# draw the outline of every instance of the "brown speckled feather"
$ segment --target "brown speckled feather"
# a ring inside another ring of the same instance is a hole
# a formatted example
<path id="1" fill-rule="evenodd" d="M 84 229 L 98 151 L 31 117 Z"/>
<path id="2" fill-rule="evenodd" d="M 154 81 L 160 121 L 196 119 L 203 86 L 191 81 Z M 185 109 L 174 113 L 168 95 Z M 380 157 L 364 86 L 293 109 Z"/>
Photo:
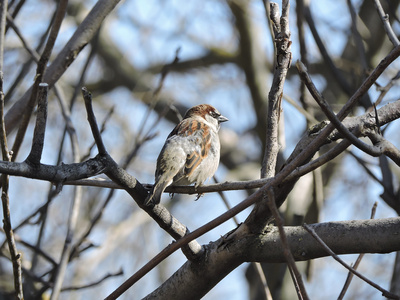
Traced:
<path id="1" fill-rule="evenodd" d="M 189 176 L 196 168 L 207 155 L 211 147 L 211 141 L 210 128 L 203 123 L 194 122 L 190 119 L 183 119 L 174 129 L 169 136 L 175 135 L 186 136 L 192 136 L 195 134 L 198 143 L 200 147 L 200 151 L 194 151 L 190 154 L 188 154 L 185 165 L 184 171 L 184 175 Z"/>

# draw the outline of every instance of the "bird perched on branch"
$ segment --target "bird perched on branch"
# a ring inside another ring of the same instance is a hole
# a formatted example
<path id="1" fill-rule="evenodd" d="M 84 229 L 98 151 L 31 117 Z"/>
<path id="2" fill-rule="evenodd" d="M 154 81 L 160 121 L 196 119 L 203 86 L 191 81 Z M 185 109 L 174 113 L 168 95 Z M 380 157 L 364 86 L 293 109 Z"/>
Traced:
<path id="1" fill-rule="evenodd" d="M 213 176 L 218 167 L 220 158 L 220 143 L 218 133 L 221 123 L 229 120 L 220 114 L 213 106 L 206 104 L 202 104 L 190 108 L 186 113 L 183 119 L 172 131 L 167 138 L 165 143 L 158 157 L 155 175 L 155 183 L 150 193 L 145 202 L 145 205 L 156 204 L 160 203 L 161 196 L 168 185 L 189 185 L 195 182 L 195 187 L 201 186 L 207 178 Z"/>

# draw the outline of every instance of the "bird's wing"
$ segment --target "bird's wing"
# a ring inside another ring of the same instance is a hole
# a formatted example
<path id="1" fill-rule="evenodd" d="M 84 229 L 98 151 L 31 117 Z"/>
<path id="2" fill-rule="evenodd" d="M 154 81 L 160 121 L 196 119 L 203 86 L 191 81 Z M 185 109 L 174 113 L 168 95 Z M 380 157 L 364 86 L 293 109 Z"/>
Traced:
<path id="1" fill-rule="evenodd" d="M 182 176 L 186 176 L 189 177 L 199 165 L 208 154 L 211 147 L 211 135 L 209 126 L 202 122 L 188 118 L 181 121 L 173 130 L 170 135 L 176 135 L 190 138 L 187 140 L 194 145 L 193 146 L 191 152 L 187 153 L 186 161 L 184 167 Z"/>

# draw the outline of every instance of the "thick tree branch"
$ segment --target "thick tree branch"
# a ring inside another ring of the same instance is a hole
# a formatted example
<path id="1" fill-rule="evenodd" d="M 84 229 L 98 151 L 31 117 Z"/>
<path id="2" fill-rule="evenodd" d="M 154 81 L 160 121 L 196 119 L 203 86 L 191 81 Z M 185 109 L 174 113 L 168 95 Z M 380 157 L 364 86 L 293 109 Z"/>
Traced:
<path id="1" fill-rule="evenodd" d="M 349 272 L 344 285 L 338 297 L 338 300 L 342 300 L 351 282 L 354 275 L 350 270 Z M 353 269 L 357 270 L 358 267 L 361 262 L 363 257 L 364 257 L 364 253 L 361 253 L 357 258 L 353 266 Z M 376 209 L 378 204 L 379 203 L 375 202 L 372 208 L 371 215 L 371 219 L 374 219 L 375 217 Z"/>
<path id="2" fill-rule="evenodd" d="M 393 299 L 400 299 L 400 297 L 392 294 L 370 280 L 368 279 L 360 273 L 353 268 L 346 264 L 339 256 L 334 253 L 318 235 L 315 231 L 315 230 L 308 226 L 309 225 L 304 224 L 303 226 L 322 246 L 332 257 L 350 271 L 355 275 L 382 292 L 382 295 L 388 298 Z"/>
<path id="3" fill-rule="evenodd" d="M 233 269 L 244 262 L 256 261 L 263 262 L 285 262 L 285 257 L 283 253 L 283 247 L 279 237 L 279 230 L 275 227 L 269 227 L 268 232 L 260 234 L 249 234 L 238 240 L 231 240 L 228 235 L 206 246 L 206 255 L 201 261 L 187 262 L 155 291 L 148 295 L 145 299 L 155 299 L 159 297 L 166 299 L 185 299 L 198 298 L 203 296 Z M 390 219 L 367 220 L 322 223 L 309 225 L 336 254 L 371 253 L 387 253 L 400 250 L 400 239 L 392 238 L 400 233 L 400 218 L 388 218 Z M 297 261 L 302 261 L 329 256 L 325 249 L 301 226 L 284 228 L 292 254 Z"/>

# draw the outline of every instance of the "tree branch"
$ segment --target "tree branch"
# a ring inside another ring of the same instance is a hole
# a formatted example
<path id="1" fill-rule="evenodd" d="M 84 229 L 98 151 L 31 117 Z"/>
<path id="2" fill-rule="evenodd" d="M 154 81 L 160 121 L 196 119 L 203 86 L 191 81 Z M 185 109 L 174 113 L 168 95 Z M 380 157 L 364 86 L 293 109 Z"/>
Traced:
<path id="1" fill-rule="evenodd" d="M 42 81 L 48 83 L 50 88 L 54 85 L 76 58 L 81 51 L 90 41 L 95 35 L 100 26 L 106 17 L 121 0 L 99 0 L 94 6 L 88 15 L 81 23 L 73 35 L 63 49 L 57 56 L 52 63 L 47 69 Z M 18 125 L 29 99 L 32 89 L 29 89 L 8 111 L 5 117 L 6 127 L 9 133 Z"/>
<path id="2" fill-rule="evenodd" d="M 364 276 L 353 268 L 349 266 L 332 251 L 315 231 L 315 230 L 310 227 L 306 224 L 303 225 L 303 226 L 323 247 L 327 252 L 332 257 L 355 275 L 369 284 L 380 291 L 381 291 L 383 296 L 388 298 L 391 299 L 400 299 L 400 297 L 396 295 L 394 295 L 388 291 L 387 291 Z"/>
<path id="3" fill-rule="evenodd" d="M 389 17 L 384 11 L 379 0 L 374 0 L 374 4 L 383 23 L 384 27 L 385 30 L 390 40 L 394 46 L 399 46 L 400 44 L 400 42 L 397 37 L 393 30 L 389 21 Z"/>
<path id="4" fill-rule="evenodd" d="M 309 298 L 306 290 L 300 273 L 297 267 L 289 246 L 286 234 L 284 228 L 283 223 L 283 219 L 280 214 L 276 205 L 274 194 L 271 188 L 268 192 L 267 198 L 266 200 L 269 208 L 274 218 L 278 228 L 281 244 L 282 242 L 283 251 L 285 258 L 287 264 L 298 296 L 299 300 L 308 300 Z"/>
<path id="5" fill-rule="evenodd" d="M 29 96 L 26 104 L 20 112 L 21 116 L 20 123 L 18 130 L 12 149 L 13 153 L 12 160 L 15 161 L 23 141 L 34 108 L 37 102 L 39 90 L 39 86 L 42 82 L 46 82 L 43 80 L 47 67 L 47 65 L 54 47 L 59 31 L 67 9 L 68 0 L 59 1 L 56 13 L 50 32 L 48 39 L 43 52 L 37 64 L 36 74 L 34 80 L 32 91 Z M 11 131 L 8 127 L 9 133 Z"/>
<path id="6" fill-rule="evenodd" d="M 47 101 L 48 85 L 45 83 L 40 83 L 38 89 L 38 110 L 36 118 L 36 126 L 35 126 L 31 150 L 27 158 L 27 162 L 31 164 L 36 165 L 40 164 L 44 143 L 46 126 L 47 118 Z"/>
<path id="7" fill-rule="evenodd" d="M 11 220 L 10 208 L 8 190 L 9 192 L 9 175 L 5 174 L 1 174 L 1 185 L 2 191 L 1 195 L 3 216 L 3 228 L 6 236 L 6 240 L 8 244 L 13 269 L 14 281 L 15 295 L 17 299 L 24 299 L 23 290 L 21 269 L 22 265 L 21 258 L 21 254 L 17 250 Z M 10 161 L 10 157 L 7 144 L 6 132 L 4 122 L 4 104 L 3 81 L 3 74 L 0 70 L 0 140 L 2 156 L 2 159 L 8 162 Z"/>
<path id="8" fill-rule="evenodd" d="M 379 143 L 379 146 L 368 145 L 361 141 L 338 119 L 331 109 L 328 104 L 323 97 L 316 88 L 307 72 L 305 67 L 299 60 L 296 64 L 298 70 L 301 78 L 307 87 L 309 91 L 322 110 L 328 118 L 334 125 L 339 132 L 347 139 L 358 148 L 363 151 L 372 156 L 379 156 L 387 152 L 393 158 L 394 162 L 400 166 L 400 156 L 398 155 L 399 151 L 392 145 L 387 142 L 383 142 L 383 137 L 378 137 L 377 133 L 373 134 L 371 132 L 371 136 L 375 137 L 373 140 L 375 145 Z"/>
<path id="9" fill-rule="evenodd" d="M 261 171 L 261 178 L 269 178 L 275 176 L 277 158 L 279 150 L 278 135 L 278 129 L 281 110 L 281 104 L 283 92 L 283 88 L 287 72 L 290 66 L 292 57 L 289 24 L 289 1 L 282 1 L 282 15 L 280 19 L 276 16 L 279 16 L 278 7 L 276 3 L 270 3 L 270 16 L 274 30 L 274 40 L 277 53 L 276 62 L 276 67 L 270 91 L 268 95 L 268 108 L 266 137 L 265 148 Z"/>
<path id="10" fill-rule="evenodd" d="M 268 231 L 264 233 L 247 235 L 237 240 L 230 239 L 229 234 L 206 246 L 206 255 L 201 261 L 187 262 L 159 287 L 144 299 L 154 299 L 161 297 L 168 299 L 182 299 L 199 298 L 204 295 L 232 270 L 244 262 L 256 261 L 263 262 L 285 262 L 284 251 L 279 236 L 279 230 L 275 227 L 268 227 Z M 387 253 L 400 250 L 400 239 L 394 239 L 393 235 L 399 234 L 400 218 L 387 218 L 389 219 L 365 220 L 321 223 L 309 225 L 325 242 L 336 254 L 366 253 Z M 296 261 L 303 261 L 328 256 L 326 250 L 301 226 L 284 227 L 291 251 Z"/>

